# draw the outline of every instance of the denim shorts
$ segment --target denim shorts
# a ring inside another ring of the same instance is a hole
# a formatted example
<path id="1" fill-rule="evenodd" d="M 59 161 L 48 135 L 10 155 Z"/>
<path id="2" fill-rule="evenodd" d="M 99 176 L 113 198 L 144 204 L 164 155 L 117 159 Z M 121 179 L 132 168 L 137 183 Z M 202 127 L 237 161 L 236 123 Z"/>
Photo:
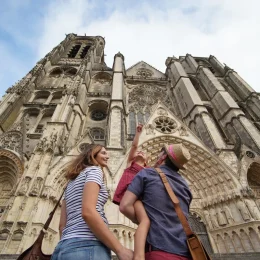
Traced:
<path id="1" fill-rule="evenodd" d="M 94 240 L 90 240 L 83 238 L 69 238 L 71 239 L 61 240 L 56 247 L 52 255 L 51 260 L 111 260 L 111 253 L 110 249 L 105 246 L 104 244 L 99 241 Z"/>

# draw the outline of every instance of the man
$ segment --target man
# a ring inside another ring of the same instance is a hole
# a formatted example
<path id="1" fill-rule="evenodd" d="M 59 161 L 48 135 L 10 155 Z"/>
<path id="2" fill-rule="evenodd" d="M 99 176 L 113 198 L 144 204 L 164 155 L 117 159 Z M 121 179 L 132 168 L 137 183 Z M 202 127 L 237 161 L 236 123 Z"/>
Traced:
<path id="1" fill-rule="evenodd" d="M 133 205 L 138 199 L 142 200 L 144 206 L 151 223 L 149 232 L 146 240 L 145 259 L 150 260 L 164 259 L 171 260 L 182 260 L 191 259 L 187 245 L 186 239 L 186 235 L 176 213 L 172 202 L 157 171 L 153 168 L 145 168 L 137 174 L 129 186 L 120 204 L 120 211 L 135 223 L 137 222 Z M 189 206 L 192 200 L 192 196 L 187 183 L 179 173 L 179 169 L 185 169 L 184 165 L 190 158 L 190 152 L 181 144 L 164 145 L 164 147 L 159 155 L 157 164 L 167 177 L 169 183 L 180 202 L 181 209 L 187 217 L 189 213 Z"/>

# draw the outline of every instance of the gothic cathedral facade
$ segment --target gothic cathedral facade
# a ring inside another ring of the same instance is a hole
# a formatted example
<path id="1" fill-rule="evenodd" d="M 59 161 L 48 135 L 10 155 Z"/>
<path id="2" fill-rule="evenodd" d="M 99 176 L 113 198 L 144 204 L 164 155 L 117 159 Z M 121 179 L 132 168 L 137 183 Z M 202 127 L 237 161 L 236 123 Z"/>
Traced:
<path id="1" fill-rule="evenodd" d="M 166 73 L 161 72 L 143 61 L 139 62 L 126 70 L 124 64 L 124 56 L 120 53 L 115 54 L 112 68 L 108 67 L 104 61 L 105 39 L 99 36 L 92 37 L 69 34 L 65 39 L 42 59 L 36 65 L 23 79 L 7 90 L 0 104 L 0 254 L 19 254 L 34 242 L 65 186 L 66 182 L 64 175 L 66 167 L 72 158 L 81 152 L 88 143 L 99 143 L 105 146 L 110 155 L 109 166 L 105 171 L 110 198 L 106 206 L 106 211 L 111 229 L 125 246 L 133 249 L 133 238 L 136 226 L 119 212 L 118 207 L 111 202 L 116 186 L 122 174 L 138 121 L 145 125 L 140 140 L 140 149 L 148 153 L 151 166 L 164 143 L 182 143 L 190 150 L 192 157 L 188 164 L 187 170 L 180 172 L 187 180 L 193 195 L 189 220 L 194 230 L 198 233 L 209 252 L 217 255 L 234 254 L 260 253 L 260 95 L 243 80 L 236 71 L 220 63 L 214 56 L 206 57 L 195 57 L 189 54 L 177 58 L 173 56 L 166 59 Z M 51 253 L 59 240 L 58 228 L 60 211 L 58 209 L 53 220 L 44 237 L 43 251 L 47 254 Z"/>

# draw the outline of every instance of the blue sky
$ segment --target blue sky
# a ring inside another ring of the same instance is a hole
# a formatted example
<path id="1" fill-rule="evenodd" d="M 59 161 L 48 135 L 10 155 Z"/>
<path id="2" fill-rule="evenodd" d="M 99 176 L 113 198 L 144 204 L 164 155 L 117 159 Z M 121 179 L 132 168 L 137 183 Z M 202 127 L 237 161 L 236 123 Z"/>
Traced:
<path id="1" fill-rule="evenodd" d="M 51 0 L 40 1 L 28 0 L 2 0 L 0 8 L 0 97 L 4 94 L 5 90 L 24 76 L 35 64 L 39 60 L 64 39 L 66 33 L 74 32 L 79 35 L 100 35 L 106 38 L 106 45 L 105 49 L 107 65 L 111 67 L 114 55 L 119 51 L 125 55 L 126 68 L 142 60 L 165 72 L 165 61 L 168 56 L 180 56 L 189 53 L 195 56 L 205 56 L 214 55 L 222 62 L 227 64 L 238 72 L 256 91 L 260 92 L 260 86 L 258 78 L 258 62 L 260 58 L 260 17 L 258 13 L 260 2 L 256 0 L 210 0 L 146 0 L 142 1 L 132 0 Z"/>

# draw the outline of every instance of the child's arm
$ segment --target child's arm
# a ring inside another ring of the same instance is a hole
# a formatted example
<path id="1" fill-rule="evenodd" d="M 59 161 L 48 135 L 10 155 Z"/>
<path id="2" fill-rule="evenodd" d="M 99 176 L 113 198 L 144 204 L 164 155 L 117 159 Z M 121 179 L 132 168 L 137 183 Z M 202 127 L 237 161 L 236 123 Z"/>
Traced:
<path id="1" fill-rule="evenodd" d="M 128 158 L 127 163 L 128 164 L 132 162 L 133 160 L 138 147 L 139 139 L 140 135 L 142 131 L 143 126 L 142 124 L 138 124 L 137 128 L 136 129 L 136 133 L 134 138 L 132 144 Z"/>

